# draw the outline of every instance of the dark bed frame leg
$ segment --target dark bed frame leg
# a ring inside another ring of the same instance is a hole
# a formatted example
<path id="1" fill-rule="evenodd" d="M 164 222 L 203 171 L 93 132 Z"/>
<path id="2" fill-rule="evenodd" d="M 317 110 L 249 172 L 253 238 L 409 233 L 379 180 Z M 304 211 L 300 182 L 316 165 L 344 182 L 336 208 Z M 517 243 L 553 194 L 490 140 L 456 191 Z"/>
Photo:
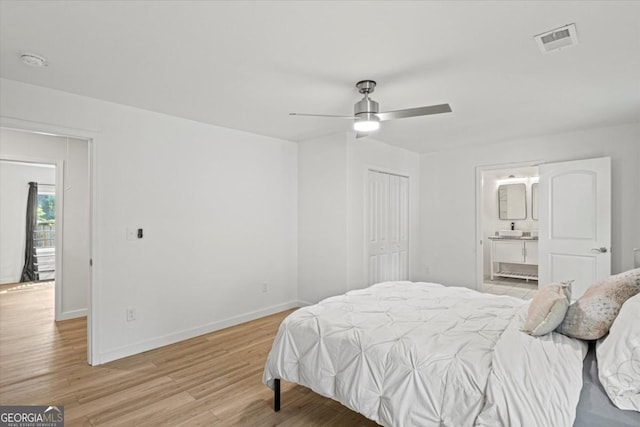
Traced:
<path id="1" fill-rule="evenodd" d="M 274 382 L 274 411 L 279 413 L 280 409 L 280 379 L 275 379 Z"/>

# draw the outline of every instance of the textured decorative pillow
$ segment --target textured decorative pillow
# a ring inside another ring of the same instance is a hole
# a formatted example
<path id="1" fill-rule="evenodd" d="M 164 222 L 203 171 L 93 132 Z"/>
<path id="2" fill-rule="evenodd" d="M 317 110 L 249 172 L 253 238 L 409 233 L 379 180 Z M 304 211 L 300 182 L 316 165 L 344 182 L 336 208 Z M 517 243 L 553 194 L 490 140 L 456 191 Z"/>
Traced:
<path id="1" fill-rule="evenodd" d="M 551 284 L 543 287 L 536 292 L 529 306 L 526 320 L 522 330 L 530 335 L 539 336 L 547 334 L 553 331 L 563 320 L 570 304 L 571 286 L 572 281 L 555 284 Z"/>
<path id="2" fill-rule="evenodd" d="M 577 301 L 570 305 L 564 320 L 559 326 L 556 331 L 570 337 L 588 340 L 594 340 L 603 337 L 608 331 L 625 301 L 640 292 L 640 268 L 612 276 L 591 286 Z"/>
<path id="3" fill-rule="evenodd" d="M 607 394 L 619 409 L 640 411 L 640 293 L 625 302 L 610 329 L 609 335 L 598 342 L 596 351 L 599 379 Z"/>

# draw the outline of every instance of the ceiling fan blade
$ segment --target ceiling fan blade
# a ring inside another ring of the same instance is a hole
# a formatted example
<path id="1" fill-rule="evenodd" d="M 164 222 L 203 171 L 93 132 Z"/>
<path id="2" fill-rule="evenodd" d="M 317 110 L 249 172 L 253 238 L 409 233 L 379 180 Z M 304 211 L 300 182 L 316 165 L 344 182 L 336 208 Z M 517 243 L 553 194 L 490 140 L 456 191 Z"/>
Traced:
<path id="1" fill-rule="evenodd" d="M 317 114 L 297 113 L 289 113 L 290 116 L 297 116 L 316 117 L 337 118 L 346 119 L 350 119 L 352 120 L 356 118 L 353 116 L 330 115 L 321 114 Z"/>
<path id="2" fill-rule="evenodd" d="M 356 133 L 356 137 L 357 139 L 367 137 L 370 135 L 367 133 L 358 132 Z"/>
<path id="3" fill-rule="evenodd" d="M 385 112 L 381 112 L 376 114 L 380 121 L 384 121 L 403 118 L 419 116 L 453 112 L 449 104 L 441 104 L 430 106 L 422 107 L 400 110 Z"/>

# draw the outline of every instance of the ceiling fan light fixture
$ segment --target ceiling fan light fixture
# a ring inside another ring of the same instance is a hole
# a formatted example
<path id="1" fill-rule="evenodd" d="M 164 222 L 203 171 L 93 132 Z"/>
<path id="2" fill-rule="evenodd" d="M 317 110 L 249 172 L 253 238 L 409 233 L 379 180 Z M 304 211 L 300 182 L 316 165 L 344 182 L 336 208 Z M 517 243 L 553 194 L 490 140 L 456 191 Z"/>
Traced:
<path id="1" fill-rule="evenodd" d="M 422 116 L 453 112 L 449 104 L 443 104 L 398 110 L 384 112 L 380 112 L 378 103 L 369 97 L 376 87 L 376 82 L 372 80 L 362 80 L 355 85 L 359 93 L 364 95 L 362 99 L 354 104 L 354 112 L 353 116 L 339 115 L 315 114 L 301 113 L 288 113 L 293 116 L 301 116 L 335 118 L 354 120 L 353 125 L 353 129 L 358 133 L 357 138 L 367 136 L 366 133 L 377 131 L 380 127 L 380 122 L 411 117 Z"/>
<path id="2" fill-rule="evenodd" d="M 374 114 L 370 113 L 364 113 L 355 119 L 353 127 L 355 131 L 360 132 L 370 132 L 378 130 L 380 126 L 380 122 L 378 117 Z"/>
<path id="3" fill-rule="evenodd" d="M 373 120 L 356 120 L 353 127 L 355 131 L 360 132 L 370 132 L 375 131 L 379 129 L 380 125 L 379 121 Z"/>

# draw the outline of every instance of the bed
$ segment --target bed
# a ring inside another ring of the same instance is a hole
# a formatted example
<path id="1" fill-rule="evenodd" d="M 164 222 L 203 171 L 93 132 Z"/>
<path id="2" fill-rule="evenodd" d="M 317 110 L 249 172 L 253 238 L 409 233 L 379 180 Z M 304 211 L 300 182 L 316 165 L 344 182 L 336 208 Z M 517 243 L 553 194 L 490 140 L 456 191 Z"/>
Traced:
<path id="1" fill-rule="evenodd" d="M 583 363 L 588 347 L 585 342 L 554 333 L 539 337 L 532 337 L 520 331 L 526 315 L 528 302 L 512 297 L 483 294 L 466 288 L 448 287 L 431 283 L 385 282 L 324 300 L 318 304 L 300 309 L 288 316 L 281 325 L 266 363 L 263 380 L 274 391 L 278 410 L 280 380 L 297 383 L 335 400 L 381 425 L 390 426 L 552 426 L 573 426 L 583 384 Z"/>
<path id="2" fill-rule="evenodd" d="M 640 426 L 640 412 L 618 409 L 611 401 L 607 395 L 599 379 L 598 370 L 598 366 L 595 349 L 595 342 L 589 343 L 589 350 L 584 361 L 583 372 L 583 386 L 577 409 L 577 417 L 574 425 L 577 427 L 636 427 Z"/>

